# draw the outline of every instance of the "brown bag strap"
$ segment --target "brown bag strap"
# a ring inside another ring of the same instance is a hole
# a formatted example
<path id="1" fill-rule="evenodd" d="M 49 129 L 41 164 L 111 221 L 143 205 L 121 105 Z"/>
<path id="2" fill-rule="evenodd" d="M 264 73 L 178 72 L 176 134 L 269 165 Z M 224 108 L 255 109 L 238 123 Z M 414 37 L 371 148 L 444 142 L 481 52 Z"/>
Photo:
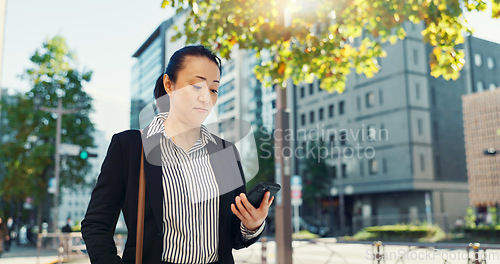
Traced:
<path id="1" fill-rule="evenodd" d="M 137 221 L 136 245 L 136 255 L 135 264 L 142 264 L 143 245 L 144 225 L 145 203 L 145 185 L 144 164 L 144 160 L 143 156 L 144 150 L 142 148 L 141 153 L 140 175 L 139 182 L 138 202 Z"/>

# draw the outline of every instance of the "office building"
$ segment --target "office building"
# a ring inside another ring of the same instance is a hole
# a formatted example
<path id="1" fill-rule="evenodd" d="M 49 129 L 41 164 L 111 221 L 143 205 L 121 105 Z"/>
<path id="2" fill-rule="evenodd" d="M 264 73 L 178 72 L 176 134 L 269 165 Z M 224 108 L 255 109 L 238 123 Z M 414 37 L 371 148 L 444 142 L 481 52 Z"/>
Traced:
<path id="1" fill-rule="evenodd" d="M 500 202 L 500 161 L 500 120 L 500 89 L 493 89 L 493 90 L 470 94 L 463 96 L 463 113 L 467 169 L 470 197 L 471 204 L 476 207 L 497 206 Z"/>

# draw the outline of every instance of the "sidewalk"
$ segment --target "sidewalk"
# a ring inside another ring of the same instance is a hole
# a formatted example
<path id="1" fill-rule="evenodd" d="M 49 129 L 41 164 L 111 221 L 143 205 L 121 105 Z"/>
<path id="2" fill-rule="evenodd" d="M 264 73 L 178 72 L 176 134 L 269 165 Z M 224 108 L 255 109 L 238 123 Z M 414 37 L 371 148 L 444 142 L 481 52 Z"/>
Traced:
<path id="1" fill-rule="evenodd" d="M 0 258 L 0 263 L 5 264 L 41 264 L 52 263 L 57 260 L 57 250 L 41 250 L 39 259 L 37 256 L 37 250 L 35 246 L 22 246 L 12 245 L 12 246 L 9 252 L 4 252 Z"/>

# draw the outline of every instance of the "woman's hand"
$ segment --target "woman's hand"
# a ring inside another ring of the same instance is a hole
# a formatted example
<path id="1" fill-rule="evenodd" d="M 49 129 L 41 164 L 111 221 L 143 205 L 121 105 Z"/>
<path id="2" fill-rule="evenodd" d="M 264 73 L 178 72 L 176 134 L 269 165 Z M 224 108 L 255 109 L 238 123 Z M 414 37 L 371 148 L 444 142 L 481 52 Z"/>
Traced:
<path id="1" fill-rule="evenodd" d="M 240 219 L 245 227 L 251 231 L 255 231 L 261 226 L 268 214 L 269 207 L 270 207 L 274 199 L 274 195 L 270 200 L 270 193 L 271 192 L 267 191 L 264 196 L 259 208 L 255 208 L 248 200 L 245 194 L 241 193 L 240 195 L 235 198 L 235 203 L 231 205 L 231 209 L 234 214 Z"/>

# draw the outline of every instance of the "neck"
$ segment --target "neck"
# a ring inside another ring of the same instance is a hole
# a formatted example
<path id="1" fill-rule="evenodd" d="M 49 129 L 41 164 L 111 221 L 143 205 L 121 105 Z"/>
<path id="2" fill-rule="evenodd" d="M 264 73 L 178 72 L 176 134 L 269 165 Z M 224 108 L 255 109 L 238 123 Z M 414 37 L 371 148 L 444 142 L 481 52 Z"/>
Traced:
<path id="1" fill-rule="evenodd" d="M 167 118 L 164 123 L 166 134 L 171 138 L 173 138 L 176 144 L 184 146 L 192 146 L 196 140 L 200 137 L 200 126 L 196 127 L 190 126 L 183 122 L 174 114 L 169 113 Z"/>

